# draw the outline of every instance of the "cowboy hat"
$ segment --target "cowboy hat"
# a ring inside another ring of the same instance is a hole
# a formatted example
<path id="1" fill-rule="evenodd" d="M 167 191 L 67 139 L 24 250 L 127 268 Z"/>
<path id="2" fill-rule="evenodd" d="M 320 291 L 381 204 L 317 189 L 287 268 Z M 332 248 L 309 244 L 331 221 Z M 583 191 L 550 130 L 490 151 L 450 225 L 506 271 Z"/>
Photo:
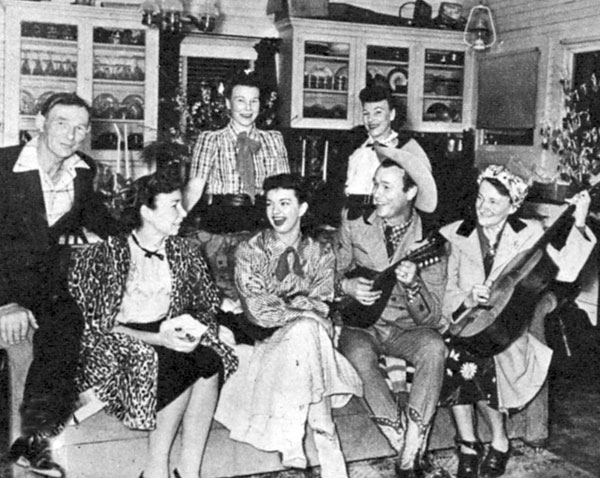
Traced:
<path id="1" fill-rule="evenodd" d="M 436 209 L 438 196 L 436 184 L 432 174 L 432 170 L 430 161 L 425 152 L 413 138 L 400 148 L 396 148 L 376 145 L 376 150 L 381 159 L 390 159 L 401 167 L 411 178 L 417 186 L 418 191 L 415 201 L 415 207 L 423 212 L 430 213 Z"/>

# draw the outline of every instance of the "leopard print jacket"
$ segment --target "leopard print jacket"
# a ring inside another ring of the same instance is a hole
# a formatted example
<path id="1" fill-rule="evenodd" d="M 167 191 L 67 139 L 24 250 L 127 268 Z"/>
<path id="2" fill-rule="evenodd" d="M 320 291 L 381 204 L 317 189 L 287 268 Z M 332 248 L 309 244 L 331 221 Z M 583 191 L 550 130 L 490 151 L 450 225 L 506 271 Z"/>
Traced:
<path id="1" fill-rule="evenodd" d="M 157 357 L 153 347 L 126 334 L 112 332 L 123 298 L 130 265 L 130 253 L 126 237 L 110 237 L 107 241 L 94 244 L 79 252 L 71 265 L 69 276 L 69 291 L 77 302 L 84 316 L 84 329 L 80 365 L 77 381 L 78 391 L 84 391 L 93 388 L 100 399 L 107 404 L 106 411 L 120 420 L 127 426 L 134 429 L 151 430 L 156 427 Z M 167 320 L 187 312 L 209 327 L 199 343 L 215 350 L 222 359 L 225 379 L 237 369 L 238 361 L 231 348 L 218 339 L 218 327 L 214 315 L 219 302 L 218 293 L 199 250 L 183 238 L 169 237 L 166 243 L 166 254 L 172 277 L 171 300 Z"/>

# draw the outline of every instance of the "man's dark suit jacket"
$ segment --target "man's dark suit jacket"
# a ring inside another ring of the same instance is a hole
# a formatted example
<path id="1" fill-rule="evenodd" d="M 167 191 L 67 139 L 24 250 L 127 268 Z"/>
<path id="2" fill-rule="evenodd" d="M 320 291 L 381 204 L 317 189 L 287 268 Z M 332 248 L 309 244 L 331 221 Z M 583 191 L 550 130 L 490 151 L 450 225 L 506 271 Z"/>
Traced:
<path id="1" fill-rule="evenodd" d="M 65 234 L 80 234 L 83 226 L 102 237 L 116 233 L 118 228 L 116 223 L 95 192 L 93 186 L 96 166 L 91 158 L 79 153 L 90 169 L 77 168 L 74 183 L 74 205 L 72 210 L 51 227 L 48 226 L 41 182 L 38 171 L 33 171 L 14 173 L 13 169 L 23 146 L 0 148 L 0 305 L 15 302 L 31 310 L 38 310 L 42 302 L 48 300 L 48 295 L 64 278 L 60 270 L 61 260 L 65 253 L 65 247 L 58 246 L 58 238 Z"/>

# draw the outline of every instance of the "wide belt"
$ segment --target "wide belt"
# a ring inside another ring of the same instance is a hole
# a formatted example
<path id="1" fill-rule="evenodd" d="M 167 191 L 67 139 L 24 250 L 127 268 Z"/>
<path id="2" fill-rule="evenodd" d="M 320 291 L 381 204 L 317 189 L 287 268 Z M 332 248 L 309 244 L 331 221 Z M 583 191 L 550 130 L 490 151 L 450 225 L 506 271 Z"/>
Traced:
<path id="1" fill-rule="evenodd" d="M 248 207 L 253 206 L 254 203 L 248 194 L 226 194 L 224 195 L 212 195 L 211 199 L 209 199 L 209 203 L 211 206 L 226 207 Z"/>

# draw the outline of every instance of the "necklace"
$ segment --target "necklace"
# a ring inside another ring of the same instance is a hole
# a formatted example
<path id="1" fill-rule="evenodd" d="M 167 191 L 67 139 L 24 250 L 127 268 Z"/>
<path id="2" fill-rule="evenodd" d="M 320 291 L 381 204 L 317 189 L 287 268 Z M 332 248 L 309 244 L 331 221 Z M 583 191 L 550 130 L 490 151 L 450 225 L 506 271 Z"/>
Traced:
<path id="1" fill-rule="evenodd" d="M 152 251 L 142 246 L 137 238 L 133 232 L 132 231 L 131 236 L 135 244 L 146 254 L 143 255 L 147 258 L 155 257 L 162 261 L 164 258 L 164 254 L 160 253 L 157 251 Z"/>

